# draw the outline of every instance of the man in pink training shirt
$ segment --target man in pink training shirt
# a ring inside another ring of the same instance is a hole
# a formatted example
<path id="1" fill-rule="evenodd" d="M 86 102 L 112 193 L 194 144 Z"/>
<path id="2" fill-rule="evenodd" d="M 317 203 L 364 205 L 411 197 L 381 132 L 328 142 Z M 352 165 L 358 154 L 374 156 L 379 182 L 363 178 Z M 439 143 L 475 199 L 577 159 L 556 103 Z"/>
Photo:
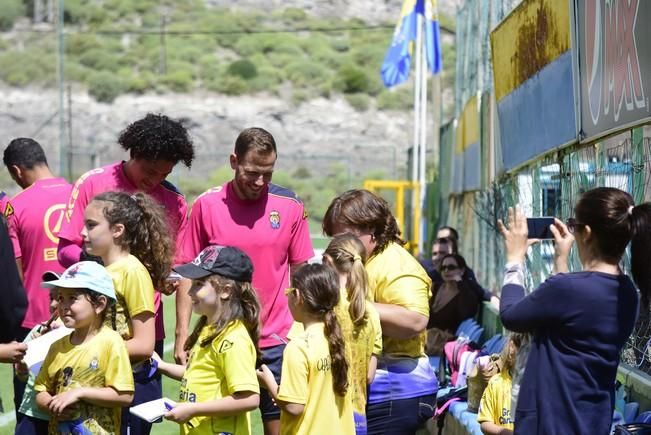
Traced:
<path id="1" fill-rule="evenodd" d="M 252 282 L 261 304 L 261 334 L 259 343 L 262 353 L 262 361 L 272 370 L 279 381 L 284 345 L 289 330 L 293 322 L 284 293 L 289 284 L 290 267 L 294 269 L 314 256 L 307 217 L 303 204 L 292 191 L 270 183 L 277 155 L 275 140 L 270 133 L 260 128 L 250 128 L 241 132 L 236 141 L 234 152 L 230 156 L 230 164 L 235 173 L 232 181 L 211 189 L 199 196 L 193 205 L 188 226 L 181 247 L 182 261 L 189 262 L 208 245 L 235 246 L 244 251 L 252 260 L 254 267 Z M 185 282 L 177 293 L 177 331 L 175 355 L 178 361 L 184 361 L 183 344 L 186 338 L 192 302 L 185 290 L 189 284 Z M 260 407 L 266 434 L 278 434 L 280 412 L 264 389 L 261 395 Z"/>
<path id="2" fill-rule="evenodd" d="M 80 233 L 84 225 L 84 210 L 93 197 L 106 191 L 144 192 L 150 195 L 164 207 L 167 213 L 169 229 L 161 227 L 161 231 L 170 231 L 173 239 L 179 242 L 187 222 L 187 204 L 185 199 L 172 183 L 165 180 L 178 162 L 182 161 L 189 168 L 195 155 L 193 145 L 186 128 L 179 122 L 163 115 L 147 114 L 145 117 L 129 125 L 120 135 L 118 141 L 122 148 L 130 153 L 130 159 L 92 170 L 81 176 L 74 186 L 68 202 L 65 221 L 59 236 L 58 256 L 60 263 L 67 267 L 87 257 L 82 250 L 83 241 Z M 156 352 L 162 355 L 163 349 L 164 329 L 162 304 L 160 292 L 156 292 L 154 298 L 156 313 Z M 131 435 L 148 434 L 151 427 L 150 423 L 138 428 L 130 425 Z M 133 404 L 141 403 L 145 399 L 136 395 Z M 161 383 L 147 383 L 160 390 Z M 137 316 L 131 321 L 140 321 Z"/>
<path id="3" fill-rule="evenodd" d="M 61 227 L 65 211 L 65 206 L 72 187 L 65 179 L 53 175 L 49 168 L 45 154 L 40 144 L 29 138 L 15 138 L 4 150 L 3 161 L 13 179 L 23 190 L 16 194 L 5 209 L 12 244 L 18 270 L 21 275 L 28 300 L 28 306 L 19 335 L 15 339 L 21 342 L 33 327 L 48 320 L 50 316 L 49 306 L 50 302 L 48 293 L 43 291 L 40 286 L 42 274 L 47 271 L 60 272 L 64 271 L 57 260 L 58 233 Z M 14 399 L 17 411 L 21 403 L 25 384 L 20 379 L 14 379 Z M 17 420 L 20 421 L 22 414 L 17 413 Z"/>

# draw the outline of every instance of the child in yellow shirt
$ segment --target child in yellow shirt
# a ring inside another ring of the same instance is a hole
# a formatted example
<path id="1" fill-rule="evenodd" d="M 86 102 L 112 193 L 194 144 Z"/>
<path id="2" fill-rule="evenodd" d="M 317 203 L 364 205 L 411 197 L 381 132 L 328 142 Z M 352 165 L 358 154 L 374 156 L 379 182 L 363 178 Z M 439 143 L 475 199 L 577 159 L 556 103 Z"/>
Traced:
<path id="1" fill-rule="evenodd" d="M 192 286 L 189 291 L 194 312 L 202 316 L 185 344 L 185 350 L 191 352 L 186 366 L 164 362 L 154 355 L 159 361 L 158 369 L 167 376 L 181 380 L 180 403 L 166 414 L 165 418 L 180 423 L 180 434 L 205 435 L 220 433 L 251 435 L 250 411 L 257 408 L 259 403 L 259 388 L 255 368 L 258 353 L 257 344 L 259 336 L 259 304 L 251 283 L 253 266 L 248 256 L 237 247 L 209 246 L 203 250 L 193 262 L 173 268 L 182 277 L 192 279 Z"/>
<path id="2" fill-rule="evenodd" d="M 482 396 L 479 409 L 478 418 L 483 433 L 487 435 L 511 435 L 514 428 L 511 405 L 512 370 L 515 364 L 515 360 L 517 352 L 522 340 L 522 334 L 511 333 L 507 342 L 504 347 L 501 357 L 502 365 L 500 372 L 491 378 Z"/>
<path id="3" fill-rule="evenodd" d="M 64 272 L 59 279 L 42 283 L 42 287 L 57 288 L 59 314 L 64 326 L 74 329 L 71 334 L 60 339 L 52 344 L 34 384 L 37 405 L 50 415 L 49 433 L 110 434 L 119 433 L 121 408 L 130 404 L 133 398 L 134 384 L 126 346 L 118 333 L 103 325 L 105 313 L 110 305 L 115 303 L 116 298 L 112 279 L 103 266 L 91 261 L 83 261 L 73 265 Z"/>
<path id="4" fill-rule="evenodd" d="M 351 398 L 349 393 L 348 366 L 343 334 L 334 310 L 340 300 L 339 279 L 335 271 L 330 267 L 319 264 L 301 266 L 292 276 L 292 287 L 286 290 L 289 308 L 295 320 L 303 324 L 303 332 L 292 339 L 284 349 L 280 387 L 276 382 L 272 373 L 264 364 L 257 372 L 262 386 L 266 388 L 281 409 L 280 428 L 281 435 L 354 435 L 355 431 Z"/>
<path id="5" fill-rule="evenodd" d="M 349 365 L 349 378 L 354 414 L 356 435 L 363 435 L 367 434 L 366 416 L 367 386 L 374 379 L 378 356 L 382 353 L 382 334 L 379 316 L 372 303 L 368 302 L 368 279 L 364 265 L 366 258 L 366 252 L 363 244 L 358 238 L 351 234 L 343 234 L 333 238 L 323 254 L 323 263 L 333 267 L 338 272 L 340 283 L 340 302 L 334 309 L 342 328 L 346 344 L 347 358 Z"/>

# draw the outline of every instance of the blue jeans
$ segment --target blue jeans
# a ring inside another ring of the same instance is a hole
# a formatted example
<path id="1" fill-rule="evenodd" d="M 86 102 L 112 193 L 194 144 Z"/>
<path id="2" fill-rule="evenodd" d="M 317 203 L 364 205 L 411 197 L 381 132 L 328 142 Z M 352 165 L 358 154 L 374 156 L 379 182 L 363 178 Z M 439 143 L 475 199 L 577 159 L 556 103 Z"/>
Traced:
<path id="1" fill-rule="evenodd" d="M 405 399 L 394 400 L 372 404 L 368 404 L 366 413 L 367 423 L 367 434 L 372 435 L 413 435 L 421 426 L 425 421 L 433 416 L 436 404 L 436 393 L 423 396 Z"/>

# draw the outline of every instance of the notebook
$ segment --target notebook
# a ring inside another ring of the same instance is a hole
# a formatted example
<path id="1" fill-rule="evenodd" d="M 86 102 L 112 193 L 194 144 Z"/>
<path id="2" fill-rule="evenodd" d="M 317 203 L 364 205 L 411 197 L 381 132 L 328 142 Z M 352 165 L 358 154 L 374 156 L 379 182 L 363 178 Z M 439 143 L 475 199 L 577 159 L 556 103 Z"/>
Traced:
<path id="1" fill-rule="evenodd" d="M 146 402 L 130 408 L 130 413 L 150 423 L 156 421 L 177 405 L 176 402 L 166 398 L 162 398 L 152 401 Z"/>

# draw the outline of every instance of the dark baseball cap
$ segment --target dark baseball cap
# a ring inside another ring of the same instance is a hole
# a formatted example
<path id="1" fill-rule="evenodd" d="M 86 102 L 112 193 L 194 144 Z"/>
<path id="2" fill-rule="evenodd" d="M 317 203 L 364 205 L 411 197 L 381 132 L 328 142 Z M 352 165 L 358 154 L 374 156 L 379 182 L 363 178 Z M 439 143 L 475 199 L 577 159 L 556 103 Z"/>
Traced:
<path id="1" fill-rule="evenodd" d="M 245 282 L 250 282 L 252 278 L 253 266 L 249 257 L 241 250 L 235 247 L 213 245 L 206 248 L 190 263 L 175 267 L 172 269 L 187 279 L 200 279 L 215 274 L 238 281 Z"/>

